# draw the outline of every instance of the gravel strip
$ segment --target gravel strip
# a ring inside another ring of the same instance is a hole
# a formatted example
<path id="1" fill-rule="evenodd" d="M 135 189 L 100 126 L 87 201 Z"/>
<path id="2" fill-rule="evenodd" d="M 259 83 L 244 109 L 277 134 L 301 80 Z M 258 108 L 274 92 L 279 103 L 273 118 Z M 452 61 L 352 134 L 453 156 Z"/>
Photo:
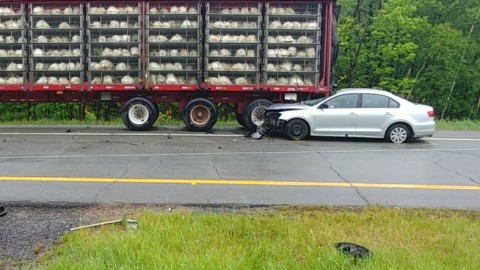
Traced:
<path id="1" fill-rule="evenodd" d="M 13 203 L 4 203 L 7 214 L 0 218 L 0 270 L 24 269 L 31 264 L 42 254 L 58 242 L 62 236 L 74 227 L 107 221 L 121 219 L 126 213 L 129 218 L 133 218 L 137 214 L 146 210 L 157 212 L 166 212 L 180 210 L 199 212 L 215 212 L 220 213 L 241 211 L 246 209 L 244 205 L 187 205 L 183 206 L 163 205 L 135 205 L 113 204 L 83 204 L 61 203 L 45 203 L 15 202 Z M 265 208 L 264 206 L 246 207 L 250 210 Z"/>

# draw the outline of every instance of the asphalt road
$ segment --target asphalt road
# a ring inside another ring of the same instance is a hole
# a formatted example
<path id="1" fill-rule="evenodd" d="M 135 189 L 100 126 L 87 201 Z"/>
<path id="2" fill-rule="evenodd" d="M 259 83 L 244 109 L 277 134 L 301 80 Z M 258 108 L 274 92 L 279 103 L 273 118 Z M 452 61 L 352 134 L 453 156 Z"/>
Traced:
<path id="1" fill-rule="evenodd" d="M 421 139 L 408 144 L 397 145 L 377 140 L 315 138 L 300 142 L 293 142 L 280 138 L 250 139 L 242 129 L 217 129 L 210 133 L 192 133 L 179 128 L 158 128 L 149 132 L 131 132 L 122 127 L 89 128 L 79 127 L 0 127 L 0 202 L 17 202 L 22 201 L 41 202 L 106 203 L 229 204 L 242 205 L 328 205 L 349 206 L 386 205 L 404 207 L 421 207 L 467 209 L 480 209 L 480 132 L 437 132 L 433 138 Z"/>

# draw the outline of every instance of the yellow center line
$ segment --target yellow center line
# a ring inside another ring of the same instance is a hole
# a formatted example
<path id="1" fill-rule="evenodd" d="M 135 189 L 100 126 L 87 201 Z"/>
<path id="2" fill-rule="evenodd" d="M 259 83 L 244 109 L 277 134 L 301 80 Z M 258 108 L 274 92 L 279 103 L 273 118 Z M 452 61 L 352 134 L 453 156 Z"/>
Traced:
<path id="1" fill-rule="evenodd" d="M 123 179 L 117 178 L 91 178 L 69 177 L 16 177 L 0 176 L 0 182 L 58 182 L 81 183 L 111 183 L 134 184 L 167 184 L 190 185 L 223 185 L 256 186 L 269 186 L 292 187 L 334 187 L 343 188 L 347 187 L 364 188 L 400 189 L 444 190 L 480 191 L 480 186 L 439 185 L 404 184 L 363 183 L 352 183 L 320 182 L 308 182 L 278 181 L 243 180 L 220 180 L 198 179 L 150 179 L 128 178 Z"/>

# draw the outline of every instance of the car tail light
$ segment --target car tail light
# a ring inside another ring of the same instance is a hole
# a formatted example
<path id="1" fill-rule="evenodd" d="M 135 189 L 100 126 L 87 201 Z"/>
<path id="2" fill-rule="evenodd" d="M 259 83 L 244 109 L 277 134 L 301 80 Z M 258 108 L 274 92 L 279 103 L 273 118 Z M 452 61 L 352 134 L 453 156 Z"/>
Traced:
<path id="1" fill-rule="evenodd" d="M 435 117 L 435 113 L 432 109 L 432 111 L 428 111 L 427 113 L 430 118 L 434 118 Z"/>

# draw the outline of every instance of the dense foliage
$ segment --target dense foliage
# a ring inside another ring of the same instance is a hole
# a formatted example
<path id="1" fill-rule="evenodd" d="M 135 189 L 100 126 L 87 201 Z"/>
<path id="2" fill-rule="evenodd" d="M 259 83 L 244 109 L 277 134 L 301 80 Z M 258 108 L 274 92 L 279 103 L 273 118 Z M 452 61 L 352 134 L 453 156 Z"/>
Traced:
<path id="1" fill-rule="evenodd" d="M 480 3 L 476 0 L 337 0 L 342 9 L 339 22 L 340 50 L 335 70 L 335 82 L 340 87 L 369 87 L 385 89 L 414 101 L 435 106 L 438 118 L 453 119 L 480 119 Z M 94 119 L 108 120 L 119 116 L 119 106 L 102 104 L 36 104 L 29 105 L 18 104 L 0 104 L 0 121 L 35 120 L 48 118 L 53 120 Z M 161 113 L 166 116 L 179 115 L 177 106 L 166 106 L 160 108 Z M 232 111 L 231 106 L 225 105 L 218 109 L 229 118 Z"/>
<path id="2" fill-rule="evenodd" d="M 414 101 L 428 104 L 434 106 L 438 117 L 456 119 L 461 118 L 480 119 L 480 3 L 476 0 L 337 0 L 342 7 L 339 23 L 340 47 L 335 79 L 339 87 L 370 87 L 386 89 Z"/>

